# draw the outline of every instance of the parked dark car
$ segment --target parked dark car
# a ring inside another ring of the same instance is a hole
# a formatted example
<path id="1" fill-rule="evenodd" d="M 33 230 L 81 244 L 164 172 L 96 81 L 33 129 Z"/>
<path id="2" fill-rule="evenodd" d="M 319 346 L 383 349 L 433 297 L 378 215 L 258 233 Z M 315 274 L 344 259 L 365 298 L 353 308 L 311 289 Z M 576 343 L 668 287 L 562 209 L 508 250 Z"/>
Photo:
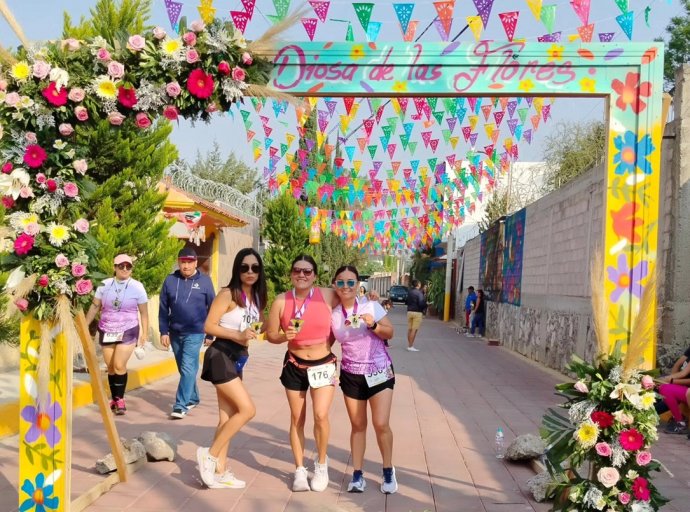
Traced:
<path id="1" fill-rule="evenodd" d="M 408 288 L 404 286 L 400 286 L 396 285 L 397 286 L 392 286 L 389 290 L 388 294 L 388 298 L 393 302 L 399 302 L 406 303 L 408 295 Z"/>

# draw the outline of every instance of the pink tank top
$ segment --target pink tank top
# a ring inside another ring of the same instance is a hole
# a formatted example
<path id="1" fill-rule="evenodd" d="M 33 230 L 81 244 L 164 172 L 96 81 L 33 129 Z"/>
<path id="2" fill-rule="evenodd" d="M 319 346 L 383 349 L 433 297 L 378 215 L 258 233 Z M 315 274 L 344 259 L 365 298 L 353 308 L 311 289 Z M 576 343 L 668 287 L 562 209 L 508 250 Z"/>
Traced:
<path id="1" fill-rule="evenodd" d="M 329 338 L 331 327 L 331 309 L 324 299 L 319 288 L 315 286 L 311 299 L 307 299 L 306 307 L 301 311 L 301 318 L 303 321 L 301 328 L 294 340 L 288 344 L 297 348 L 323 343 Z M 285 293 L 285 304 L 280 320 L 281 326 L 285 331 L 291 324 L 291 320 L 295 317 L 296 309 L 298 318 L 303 303 L 298 298 L 297 305 L 299 306 L 295 309 L 295 299 L 292 290 Z"/>

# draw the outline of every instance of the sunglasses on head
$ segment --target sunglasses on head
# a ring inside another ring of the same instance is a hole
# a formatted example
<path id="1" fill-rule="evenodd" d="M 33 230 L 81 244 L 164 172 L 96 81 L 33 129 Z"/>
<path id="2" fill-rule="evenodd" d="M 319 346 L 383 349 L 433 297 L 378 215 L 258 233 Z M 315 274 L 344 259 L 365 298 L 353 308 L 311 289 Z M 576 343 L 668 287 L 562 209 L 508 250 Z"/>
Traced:
<path id="1" fill-rule="evenodd" d="M 133 265 L 128 263 L 124 263 L 120 264 L 117 264 L 116 267 L 121 270 L 131 270 L 133 267 Z"/>
<path id="2" fill-rule="evenodd" d="M 356 280 L 350 280 L 337 280 L 336 279 L 335 284 L 337 288 L 345 288 L 345 287 L 349 288 L 353 288 L 356 286 L 357 282 Z"/>
<path id="3" fill-rule="evenodd" d="M 293 267 L 291 273 L 296 276 L 302 274 L 307 277 L 312 275 L 314 271 L 313 269 L 309 268 L 303 268 Z"/>
<path id="4" fill-rule="evenodd" d="M 249 265 L 249 264 L 242 263 L 240 266 L 240 272 L 243 273 L 248 273 L 251 269 L 252 273 L 258 274 L 261 270 L 261 266 L 258 264 L 253 264 Z"/>

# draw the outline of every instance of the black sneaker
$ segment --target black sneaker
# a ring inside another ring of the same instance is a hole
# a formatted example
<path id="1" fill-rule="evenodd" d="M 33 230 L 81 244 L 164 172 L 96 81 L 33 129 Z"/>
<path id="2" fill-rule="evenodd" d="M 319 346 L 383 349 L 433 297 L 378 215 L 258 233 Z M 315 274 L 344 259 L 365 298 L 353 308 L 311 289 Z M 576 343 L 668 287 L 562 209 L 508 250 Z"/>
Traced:
<path id="1" fill-rule="evenodd" d="M 670 423 L 665 431 L 666 433 L 673 434 L 684 434 L 689 430 L 685 421 L 681 421 L 679 422 L 675 422 L 671 425 Z"/>
<path id="2" fill-rule="evenodd" d="M 170 415 L 171 418 L 176 419 L 182 419 L 187 415 L 187 411 L 185 411 L 181 409 L 174 409 Z"/>

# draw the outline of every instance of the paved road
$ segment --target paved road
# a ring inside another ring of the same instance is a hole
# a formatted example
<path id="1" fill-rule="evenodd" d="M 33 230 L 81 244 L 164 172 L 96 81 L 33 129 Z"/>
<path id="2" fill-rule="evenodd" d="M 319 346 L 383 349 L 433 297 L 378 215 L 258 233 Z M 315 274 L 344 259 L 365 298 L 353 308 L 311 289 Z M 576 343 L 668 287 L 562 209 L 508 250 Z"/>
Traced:
<path id="1" fill-rule="evenodd" d="M 418 338 L 419 353 L 406 352 L 403 306 L 396 306 L 392 314 L 397 331 L 391 351 L 397 374 L 392 420 L 395 441 L 394 459 L 401 491 L 387 497 L 379 492 L 381 461 L 372 431 L 369 436 L 364 470 L 369 486 L 363 495 L 345 493 L 351 472 L 349 453 L 349 424 L 339 390 L 331 413 L 332 431 L 329 451 L 331 483 L 325 493 L 292 493 L 289 487 L 293 470 L 287 432 L 289 412 L 278 378 L 284 347 L 262 343 L 252 347 L 252 355 L 246 371 L 246 383 L 257 405 L 257 416 L 236 438 L 231 450 L 234 472 L 248 483 L 245 490 L 209 490 L 202 487 L 198 476 L 194 454 L 198 444 L 208 445 L 216 420 L 213 386 L 202 381 L 202 404 L 183 420 L 167 420 L 177 380 L 165 379 L 129 395 L 127 416 L 116 418 L 121 436 L 134 437 L 144 430 L 166 431 L 179 441 L 177 461 L 150 463 L 132 476 L 130 481 L 116 486 L 86 510 L 96 511 L 170 512 L 180 510 L 273 512 L 278 511 L 456 512 L 547 511 L 549 506 L 532 501 L 524 483 L 534 474 L 527 466 L 506 463 L 493 456 L 493 440 L 498 425 L 506 431 L 507 443 L 518 434 L 536 432 L 545 409 L 557 402 L 552 387 L 565 378 L 500 347 L 488 347 L 485 342 L 456 334 L 452 326 L 435 320 L 426 320 Z M 93 471 L 94 460 L 109 451 L 97 409 L 92 406 L 79 409 L 74 416 L 73 495 L 78 496 L 104 478 Z M 665 495 L 675 499 L 664 511 L 677 512 L 689 510 L 679 498 L 690 496 L 690 442 L 683 436 L 663 436 L 654 453 L 675 473 L 675 479 L 663 474 L 657 481 Z M 16 437 L 4 439 L 0 444 L 0 510 L 16 510 Z M 314 453 L 311 422 L 308 426 L 307 458 L 310 469 Z"/>

